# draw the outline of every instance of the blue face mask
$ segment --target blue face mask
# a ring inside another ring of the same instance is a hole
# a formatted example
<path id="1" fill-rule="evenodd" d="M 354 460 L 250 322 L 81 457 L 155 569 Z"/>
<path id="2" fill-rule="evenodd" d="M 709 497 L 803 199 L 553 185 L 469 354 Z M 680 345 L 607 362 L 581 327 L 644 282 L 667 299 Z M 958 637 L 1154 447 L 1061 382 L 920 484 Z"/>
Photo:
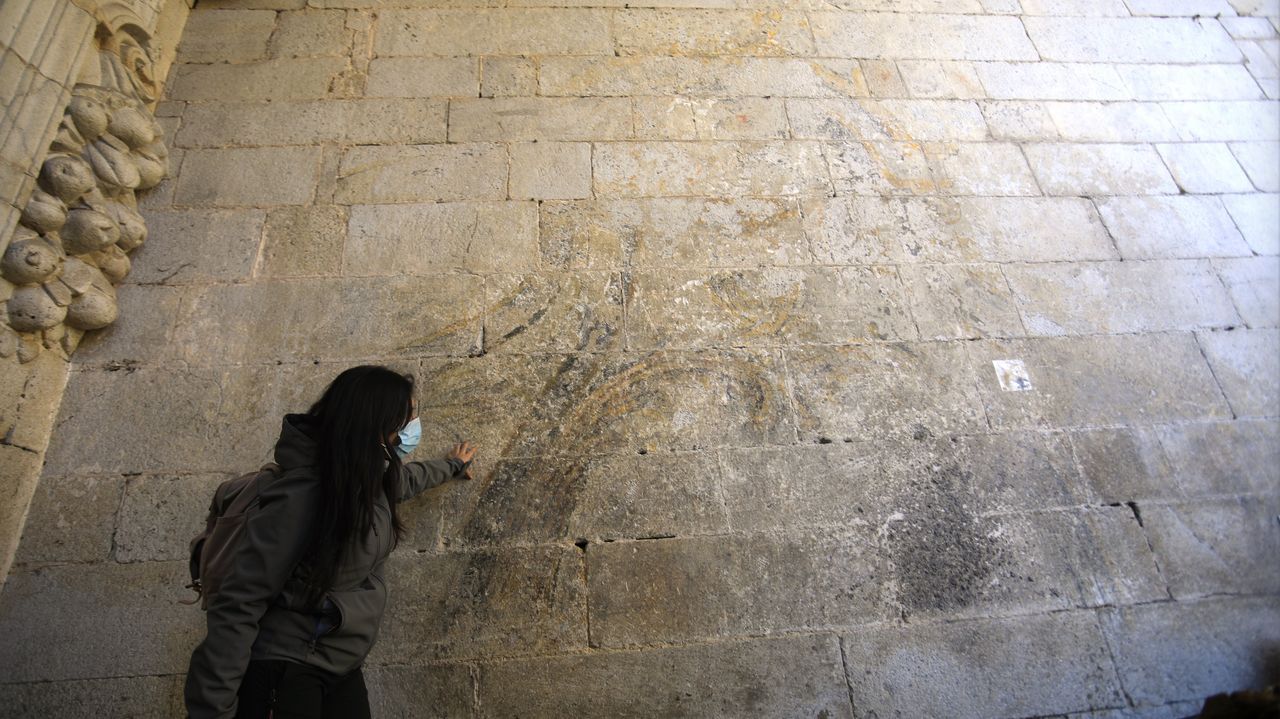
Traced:
<path id="1" fill-rule="evenodd" d="M 399 457 L 403 459 L 413 452 L 420 442 L 421 436 L 421 426 L 419 418 L 415 416 L 406 427 L 400 430 L 398 434 L 400 441 L 399 445 L 394 449 Z"/>

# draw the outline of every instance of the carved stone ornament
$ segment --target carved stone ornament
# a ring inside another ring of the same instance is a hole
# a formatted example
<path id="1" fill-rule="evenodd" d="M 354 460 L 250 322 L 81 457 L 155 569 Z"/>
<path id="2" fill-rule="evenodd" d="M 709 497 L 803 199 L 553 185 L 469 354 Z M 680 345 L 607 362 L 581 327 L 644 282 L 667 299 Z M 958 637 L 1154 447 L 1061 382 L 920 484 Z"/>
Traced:
<path id="1" fill-rule="evenodd" d="M 159 96 L 148 35 L 129 10 L 108 2 L 98 12 L 96 63 L 90 58 L 77 83 L 37 179 L 37 186 L 21 215 L 20 224 L 0 261 L 0 276 L 15 286 L 5 305 L 4 321 L 17 336 L 17 342 L 0 342 L 0 355 L 7 356 L 16 350 L 21 362 L 31 361 L 44 348 L 60 347 L 69 356 L 86 332 L 113 324 L 118 314 L 115 287 L 131 269 L 128 253 L 146 241 L 147 229 L 137 209 L 136 192 L 156 186 L 167 174 L 168 151 L 149 105 Z"/>

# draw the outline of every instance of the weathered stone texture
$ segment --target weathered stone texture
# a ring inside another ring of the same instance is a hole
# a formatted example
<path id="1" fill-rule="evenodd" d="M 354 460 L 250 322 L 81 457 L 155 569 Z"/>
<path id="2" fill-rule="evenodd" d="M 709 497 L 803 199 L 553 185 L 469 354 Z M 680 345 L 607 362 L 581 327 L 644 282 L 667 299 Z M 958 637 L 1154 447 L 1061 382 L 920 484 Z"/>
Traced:
<path id="1" fill-rule="evenodd" d="M 842 635 L 851 694 L 858 717 L 874 717 L 899 712 L 931 716 L 972 717 L 1017 717 L 1041 715 L 1049 711 L 1080 711 L 1124 704 L 1122 688 L 1095 616 L 1090 612 L 1071 612 L 1038 616 L 931 624 L 889 625 Z"/>
<path id="2" fill-rule="evenodd" d="M 1181 699 L 1199 699 L 1211 694 L 1257 687 L 1266 684 L 1266 668 L 1276 662 L 1276 646 L 1280 636 L 1280 607 L 1274 597 L 1209 599 L 1197 602 L 1162 603 L 1107 611 L 1101 617 L 1125 691 L 1137 702 L 1152 704 Z"/>
<path id="3" fill-rule="evenodd" d="M 548 660 L 544 658 L 481 664 L 478 684 L 481 705 L 494 714 L 547 717 L 569 714 L 582 717 L 694 717 L 720 715 L 818 716 L 843 719 L 852 717 L 837 638 L 830 635 L 810 635 L 791 638 L 759 639 L 645 651 L 614 651 Z M 655 673 L 669 678 L 659 688 L 651 683 Z"/>
<path id="4" fill-rule="evenodd" d="M 1254 416 L 1275 417 L 1280 415 L 1280 330 L 1272 329 L 1242 330 L 1197 333 L 1196 337 L 1217 380 L 1237 416 Z"/>

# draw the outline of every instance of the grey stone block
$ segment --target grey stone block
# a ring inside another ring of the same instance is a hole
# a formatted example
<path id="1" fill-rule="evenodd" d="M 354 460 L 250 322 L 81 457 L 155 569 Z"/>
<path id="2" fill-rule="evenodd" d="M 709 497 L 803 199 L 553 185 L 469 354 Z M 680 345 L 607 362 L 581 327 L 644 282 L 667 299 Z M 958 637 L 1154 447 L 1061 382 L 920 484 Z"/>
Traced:
<path id="1" fill-rule="evenodd" d="M 792 98 L 785 102 L 793 136 L 798 138 L 853 141 L 981 141 L 987 138 L 986 124 L 976 102 L 955 100 L 931 100 L 808 99 Z"/>
<path id="2" fill-rule="evenodd" d="M 366 95 L 370 97 L 398 97 L 415 98 L 442 97 L 475 98 L 479 92 L 480 82 L 478 61 L 474 58 L 379 58 L 370 60 Z"/>
<path id="3" fill-rule="evenodd" d="M 174 67 L 169 83 L 169 99 L 199 102 L 241 102 L 322 99 L 329 95 L 331 84 L 347 66 L 346 58 L 307 58 L 303 59 L 275 59 L 243 64 L 181 64 Z"/>
<path id="4" fill-rule="evenodd" d="M 1124 696 L 1098 623 L 1092 612 L 1070 612 L 1036 616 L 876 627 L 841 634 L 856 717 L 907 715 L 983 719 L 1010 718 L 1124 705 Z"/>
<path id="5" fill-rule="evenodd" d="M 320 147 L 265 147 L 259 148 L 189 150 L 185 154 L 174 198 L 174 204 L 215 207 L 256 207 L 306 204 L 312 201 L 319 176 Z"/>
<path id="6" fill-rule="evenodd" d="M 77 367 L 163 362 L 174 358 L 174 348 L 168 343 L 172 334 L 182 294 L 182 289 L 173 287 L 138 285 L 118 287 L 116 298 L 119 305 L 119 316 L 115 322 L 100 330 L 87 333 L 78 348 L 75 357 Z"/>
<path id="7" fill-rule="evenodd" d="M 576 97 L 597 96 L 650 96 L 683 95 L 702 97 L 747 96 L 756 97 L 868 97 L 869 93 L 856 60 L 832 58 L 676 57 L 595 57 L 555 56 L 542 59 L 539 64 L 538 89 L 540 95 Z"/>
<path id="8" fill-rule="evenodd" d="M 1125 259 L 1228 257 L 1251 255 L 1250 250 L 1218 197 L 1184 195 L 1175 197 L 1116 197 L 1098 201 L 1099 211 Z"/>
<path id="9" fill-rule="evenodd" d="M 548 202 L 540 204 L 540 241 L 544 266 L 564 269 L 673 267 L 740 267 L 803 264 L 810 262 L 799 209 L 793 200 L 762 198 L 656 198 L 652 199 L 569 202 Z"/>
<path id="10" fill-rule="evenodd" d="M 837 538 L 827 533 L 805 532 L 776 537 L 766 535 L 695 537 L 593 544 L 587 547 L 587 580 L 590 593 L 591 646 L 612 647 L 801 629 L 815 629 L 862 624 L 887 619 L 889 608 L 883 603 L 887 566 L 864 531 Z M 797 586 L 806 586 L 806 592 L 795 592 Z"/>
<path id="11" fill-rule="evenodd" d="M 1148 535 L 1174 597 L 1179 599 L 1214 594 L 1274 594 L 1280 592 L 1280 572 L 1274 559 L 1280 552 L 1280 503 L 1273 494 L 1259 499 L 1242 498 L 1148 507 L 1142 513 Z"/>
<path id="12" fill-rule="evenodd" d="M 68 719 L 95 719 L 106 716 L 134 719 L 169 719 L 185 712 L 182 695 L 183 685 L 181 676 L 144 676 L 130 677 L 0 684 L 0 701 L 6 708 L 6 713 L 13 717 L 59 716 Z"/>
<path id="13" fill-rule="evenodd" d="M 1148 423 L 1175 420 L 1229 418 L 1231 413 L 1194 339 L 1188 334 L 1150 334 L 976 342 L 969 349 L 988 420 L 994 428 L 1034 426 L 1059 428 L 1095 424 Z M 994 360 L 1023 360 L 1033 387 L 1032 391 L 1004 391 L 1000 387 L 992 364 Z"/>
<path id="14" fill-rule="evenodd" d="M 1004 272 L 1015 297 L 1028 334 L 1044 336 L 1149 332 L 1235 326 L 1240 320 L 1233 302 L 1207 260 L 1158 260 L 1154 261 L 1021 265 L 1005 266 Z"/>
<path id="15" fill-rule="evenodd" d="M 345 56 L 350 53 L 349 42 L 350 33 L 346 21 L 346 13 L 341 10 L 305 10 L 280 12 L 278 26 L 271 38 L 269 49 L 273 57 Z"/>
<path id="16" fill-rule="evenodd" d="M 1156 432 L 1146 428 L 1121 427 L 1113 429 L 1082 429 L 1070 433 L 1073 448 L 1083 477 L 1091 492 L 1103 503 L 1116 503 L 1151 499 L 1160 500 L 1180 496 L 1182 489 L 1172 476 L 1172 469 Z"/>
<path id="17" fill-rule="evenodd" d="M 73 476 L 43 477 L 37 485 L 28 510 L 20 544 L 14 560 L 18 566 L 56 562 L 102 562 L 111 558 L 114 533 L 125 479 L 118 476 Z"/>
<path id="18" fill-rule="evenodd" d="M 1254 253 L 1261 255 L 1280 255 L 1280 196 L 1272 194 L 1224 195 L 1223 202 L 1240 232 Z"/>
<path id="19" fill-rule="evenodd" d="M 902 343 L 881 345 L 819 347 L 786 351 L 788 371 L 794 384 L 794 403 L 802 439 L 811 440 L 823 437 L 835 439 L 908 434 L 921 425 L 934 432 L 973 432 L 987 429 L 971 374 L 965 372 L 965 348 L 957 343 Z"/>
<path id="20" fill-rule="evenodd" d="M 1178 189 L 1167 169 L 1154 149 L 1147 145 L 1064 143 L 1038 143 L 1025 146 L 1026 157 L 1040 187 L 1050 196 L 1107 195 L 1149 195 L 1176 194 Z"/>
<path id="21" fill-rule="evenodd" d="M 1073 62 L 1156 63 L 1232 63 L 1239 61 L 1240 53 L 1220 24 L 1214 21 L 1176 18 L 1090 18 L 1028 17 L 1023 22 L 1042 59 Z"/>
<path id="22" fill-rule="evenodd" d="M 1015 196 L 1037 196 L 1041 193 L 1019 146 L 1011 143 L 931 143 L 925 145 L 925 153 L 932 169 L 939 195 L 968 195 L 1002 197 Z"/>
<path id="23" fill-rule="evenodd" d="M 539 263 L 538 228 L 538 205 L 531 202 L 445 202 L 441 203 L 392 205 L 355 205 L 350 208 L 349 235 L 341 255 L 348 273 L 361 275 L 436 274 L 446 272 L 510 272 L 535 270 Z"/>
<path id="24" fill-rule="evenodd" d="M 1280 415 L 1280 330 L 1272 329 L 1242 330 L 1197 333 L 1196 337 L 1220 386 L 1236 416 L 1275 417 Z"/>
<path id="25" fill-rule="evenodd" d="M 541 142 L 513 144 L 509 146 L 511 161 L 508 195 L 513 199 L 570 199 L 589 198 L 592 193 L 592 149 L 590 143 Z"/>
<path id="26" fill-rule="evenodd" d="M 987 337 L 1017 337 L 1025 335 L 1025 331 L 1004 274 L 998 265 L 903 265 L 899 269 L 910 304 L 911 314 L 923 339 L 963 339 Z"/>
<path id="27" fill-rule="evenodd" d="M 420 717 L 432 719 L 451 719 L 477 716 L 471 667 L 463 664 L 439 664 L 423 665 L 412 664 L 406 665 L 373 667 L 364 672 L 367 684 L 372 714 L 382 717 Z"/>
<path id="28" fill-rule="evenodd" d="M 145 562 L 189 559 L 189 541 L 205 528 L 205 520 L 214 492 L 219 484 L 237 475 L 229 474 L 203 474 L 186 476 L 163 476 L 147 475 L 130 478 L 125 486 L 114 537 L 114 560 L 121 562 Z M 255 467 L 245 467 L 244 472 L 254 471 Z"/>
<path id="29" fill-rule="evenodd" d="M 667 453 L 545 457 L 499 461 L 475 472 L 475 481 L 453 486 L 445 498 L 442 539 L 444 546 L 482 546 L 521 543 L 592 541 L 726 532 L 728 525 L 720 495 L 719 474 L 713 454 Z"/>
<path id="30" fill-rule="evenodd" d="M 806 15 L 796 12 L 776 12 L 763 15 L 746 10 L 727 10 L 653 9 L 645 8 L 620 11 L 614 15 L 612 30 L 615 51 L 623 55 L 651 56 L 660 54 L 706 56 L 729 55 L 764 56 L 807 56 L 815 54 L 812 35 Z"/>
<path id="31" fill-rule="evenodd" d="M 495 275 L 487 279 L 484 294 L 485 330 L 484 349 L 510 352 L 589 351 L 620 349 L 622 344 L 624 286 L 622 276 L 616 273 L 595 271 L 570 274 Z"/>
<path id="32" fill-rule="evenodd" d="M 1214 141 L 1243 141 L 1274 142 L 1276 137 L 1275 127 L 1280 121 L 1280 112 L 1272 101 L 1262 100 L 1242 101 L 1207 101 L 1162 103 L 1162 108 L 1182 140 L 1195 142 Z"/>
<path id="33" fill-rule="evenodd" d="M 1216 693 L 1257 688 L 1270 681 L 1269 667 L 1274 667 L 1280 642 L 1280 601 L 1274 597 L 1209 599 L 1197 602 L 1171 602 L 1111 610 L 1103 613 L 1103 625 L 1126 693 L 1139 704 L 1156 704 L 1183 699 L 1200 699 Z"/>
<path id="34" fill-rule="evenodd" d="M 506 147 L 496 144 L 477 143 L 471 144 L 396 146 L 359 146 L 348 149 L 342 157 L 334 201 L 345 204 L 464 200 L 498 200 L 507 198 L 508 159 Z"/>
<path id="35" fill-rule="evenodd" d="M 1280 324 L 1280 258 L 1260 256 L 1216 260 L 1214 264 L 1241 316 L 1249 328 L 1275 327 Z"/>
<path id="36" fill-rule="evenodd" d="M 609 15 L 603 9 L 493 9 L 389 10 L 379 14 L 379 31 L 375 36 L 373 51 L 378 56 L 532 55 L 583 55 L 612 53 Z"/>
<path id="37" fill-rule="evenodd" d="M 430 554 L 400 553 L 389 562 L 387 576 L 391 594 L 378 643 L 369 659 L 370 665 L 407 663 L 444 658 L 474 658 L 498 654 L 503 656 L 540 655 L 587 647 L 586 595 L 582 573 L 582 552 L 575 547 L 543 546 L 460 553 Z"/>
<path id="38" fill-rule="evenodd" d="M 1183 100 L 1211 100 L 1262 99 L 1261 91 L 1243 66 L 1236 64 L 1191 65 L 1177 64 L 1124 64 L 1115 66 L 1116 71 L 1130 90 L 1134 99 L 1150 101 Z"/>
<path id="39" fill-rule="evenodd" d="M 518 660 L 480 664 L 479 688 L 480 705 L 495 716 L 612 718 L 736 716 L 808 716 L 842 719 L 852 717 L 837 639 L 829 634 L 628 651 L 594 652 L 586 655 Z"/>
<path id="40" fill-rule="evenodd" d="M 185 25 L 182 41 L 178 48 L 179 59 L 185 63 L 240 63 L 262 59 L 266 53 L 268 41 L 276 25 L 276 13 L 269 10 L 231 9 L 218 8 L 207 10 L 203 8 L 190 14 Z"/>
<path id="41" fill-rule="evenodd" d="M 153 209 L 144 212 L 148 230 L 148 241 L 131 254 L 132 268 L 125 283 L 152 284 L 159 283 L 175 285 L 245 280 L 250 277 L 261 241 L 265 212 L 254 209 L 187 209 L 183 210 Z"/>
<path id="42" fill-rule="evenodd" d="M 185 110 L 176 142 L 183 147 L 222 147 L 334 143 L 349 144 L 404 144 L 442 142 L 446 139 L 446 102 L 441 100 L 365 99 L 349 100 L 318 100 L 298 102 L 234 103 L 194 103 Z"/>
<path id="43" fill-rule="evenodd" d="M 458 99 L 451 102 L 449 110 L 449 139 L 453 142 L 587 141 L 622 140 L 631 138 L 632 122 L 631 102 L 624 98 L 567 98 L 512 97 Z"/>
<path id="44" fill-rule="evenodd" d="M 268 214 L 263 232 L 260 274 L 266 277 L 288 277 L 322 275 L 337 275 L 342 267 L 343 253 L 347 238 L 347 207 L 319 205 L 315 206 L 285 207 L 274 209 Z M 362 274 L 367 270 L 367 265 L 352 269 Z"/>
<path id="45" fill-rule="evenodd" d="M 650 197 L 699 195 L 712 197 L 813 195 L 826 193 L 831 186 L 825 171 L 823 153 L 818 143 L 801 141 L 743 142 L 731 143 L 672 143 L 668 142 L 600 143 L 594 145 L 593 166 L 594 193 L 599 197 Z"/>
<path id="46" fill-rule="evenodd" d="M 816 12 L 809 15 L 819 55 L 836 57 L 882 57 L 893 58 L 995 60 L 1034 60 L 1039 59 L 1020 22 L 1014 17 L 955 15 L 904 15 L 893 13 L 860 15 L 849 13 Z"/>
<path id="47" fill-rule="evenodd" d="M 197 608 L 177 603 L 184 595 L 183 585 L 189 581 L 186 562 L 157 562 L 132 565 L 106 564 L 75 564 L 11 574 L 0 597 L 0 631 L 8 638 L 0 648 L 0 667 L 9 682 L 21 682 L 182 673 L 186 669 L 191 653 L 204 632 L 204 616 Z M 47 651 L 52 647 L 74 647 L 74 651 Z"/>
<path id="48" fill-rule="evenodd" d="M 633 97 L 633 119 L 635 139 L 654 140 L 766 140 L 791 137 L 786 106 L 781 98 L 706 98 L 675 97 Z"/>
<path id="49" fill-rule="evenodd" d="M 627 346 L 631 349 L 795 345 L 915 339 L 916 331 L 905 302 L 897 271 L 888 267 L 840 268 L 741 270 L 711 272 L 667 270 L 627 274 Z"/>
<path id="50" fill-rule="evenodd" d="M 1110 101 L 1131 99 L 1132 93 L 1122 80 L 1117 67 L 1103 64 L 1040 62 L 1011 63 L 1005 62 L 983 62 L 974 64 L 982 85 L 992 98 L 1011 100 L 1089 100 Z"/>
<path id="51" fill-rule="evenodd" d="M 321 278 L 292 281 L 268 281 L 251 284 L 213 286 L 194 291 L 183 308 L 175 339 L 188 362 L 198 365 L 308 359 L 351 360 L 359 356 L 371 359 L 432 354 L 466 354 L 479 338 L 481 316 L 478 280 L 468 276 L 450 276 L 431 280 L 410 277 L 384 278 Z M 233 334 L 227 323 L 238 322 L 246 316 L 257 319 Z M 330 303 L 316 303 L 315 297 L 328 297 Z M 267 314 L 277 313 L 278 320 L 265 320 Z"/>

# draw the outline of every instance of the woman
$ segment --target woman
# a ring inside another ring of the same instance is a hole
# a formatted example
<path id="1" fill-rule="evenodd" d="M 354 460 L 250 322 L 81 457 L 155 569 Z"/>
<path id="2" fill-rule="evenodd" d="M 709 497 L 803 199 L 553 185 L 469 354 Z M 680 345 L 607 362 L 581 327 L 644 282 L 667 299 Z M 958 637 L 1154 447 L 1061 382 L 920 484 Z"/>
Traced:
<path id="1" fill-rule="evenodd" d="M 259 508 L 248 516 L 243 540 L 235 554 L 235 569 L 208 603 L 206 639 L 193 651 L 185 687 L 186 706 L 191 719 L 219 718 L 370 717 L 361 666 L 376 638 L 388 596 L 383 576 L 384 561 L 404 532 L 395 504 L 451 479 L 470 479 L 468 467 L 476 450 L 467 441 L 455 446 L 445 460 L 401 462 L 415 447 L 420 436 L 412 378 L 379 366 L 358 366 L 342 372 L 306 414 L 287 414 L 273 454 L 282 471 L 261 486 Z"/>

